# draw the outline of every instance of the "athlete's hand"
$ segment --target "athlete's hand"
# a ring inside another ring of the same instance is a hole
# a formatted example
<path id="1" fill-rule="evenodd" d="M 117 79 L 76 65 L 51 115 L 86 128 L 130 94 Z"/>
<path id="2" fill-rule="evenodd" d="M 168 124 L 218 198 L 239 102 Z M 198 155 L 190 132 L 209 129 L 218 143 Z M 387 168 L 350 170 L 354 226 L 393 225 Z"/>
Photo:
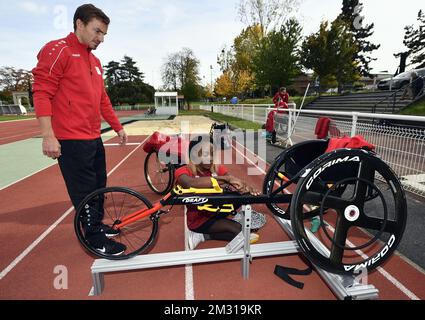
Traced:
<path id="1" fill-rule="evenodd" d="M 128 137 L 124 129 L 123 129 L 117 133 L 117 134 L 120 139 L 120 144 L 122 145 L 126 145 L 128 141 Z"/>
<path id="2" fill-rule="evenodd" d="M 229 184 L 231 184 L 239 193 L 244 194 L 248 194 L 248 193 L 255 196 L 259 196 L 261 193 L 255 188 L 248 185 L 243 181 L 235 177 L 231 177 L 229 180 Z"/>
<path id="3" fill-rule="evenodd" d="M 61 156 L 61 146 L 55 136 L 49 136 L 43 138 L 42 146 L 43 152 L 44 155 L 55 160 Z"/>

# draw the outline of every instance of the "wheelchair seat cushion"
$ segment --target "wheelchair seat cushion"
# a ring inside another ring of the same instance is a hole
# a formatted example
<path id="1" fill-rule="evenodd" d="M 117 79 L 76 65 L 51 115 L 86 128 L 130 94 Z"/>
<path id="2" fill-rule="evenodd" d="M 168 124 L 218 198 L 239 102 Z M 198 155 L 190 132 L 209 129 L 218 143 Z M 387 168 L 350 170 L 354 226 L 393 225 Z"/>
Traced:
<path id="1" fill-rule="evenodd" d="M 143 146 L 143 150 L 147 153 L 154 151 L 158 152 L 162 146 L 166 144 L 169 140 L 170 142 L 170 137 L 162 134 L 159 132 L 154 132 L 146 142 Z"/>
<path id="2" fill-rule="evenodd" d="M 177 158 L 174 162 L 178 161 L 178 163 L 187 163 L 188 159 L 189 141 L 177 136 L 173 137 L 162 134 L 158 132 L 154 132 L 151 136 L 146 142 L 143 146 L 143 150 L 148 153 L 155 151 L 163 153 L 167 156 L 176 156 Z"/>
<path id="3" fill-rule="evenodd" d="M 338 149 L 342 149 L 346 148 L 351 149 L 361 149 L 374 150 L 376 147 L 365 140 L 363 136 L 359 135 L 358 136 L 352 137 L 345 136 L 341 138 L 333 138 L 329 140 L 328 148 L 326 149 L 325 153 L 328 153 Z"/>

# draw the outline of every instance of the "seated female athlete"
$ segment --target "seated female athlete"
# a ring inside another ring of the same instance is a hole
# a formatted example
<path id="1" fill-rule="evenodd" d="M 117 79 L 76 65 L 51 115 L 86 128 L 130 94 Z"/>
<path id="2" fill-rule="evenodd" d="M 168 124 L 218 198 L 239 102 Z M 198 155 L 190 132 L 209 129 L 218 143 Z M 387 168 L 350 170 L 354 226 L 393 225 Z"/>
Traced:
<path id="1" fill-rule="evenodd" d="M 209 137 L 201 137 L 190 142 L 189 149 L 189 164 L 176 170 L 175 175 L 176 179 L 176 183 L 184 188 L 212 188 L 211 176 L 217 181 L 221 187 L 230 186 L 236 191 L 241 194 L 261 195 L 258 190 L 230 174 L 228 169 L 223 165 L 216 164 L 214 160 L 214 152 L 215 146 L 212 142 Z M 187 225 L 190 230 L 188 240 L 189 249 L 193 250 L 198 244 L 206 240 L 215 240 L 230 241 L 240 233 L 242 228 L 241 224 L 233 220 L 228 218 L 229 213 L 214 213 L 207 211 L 199 210 L 197 206 L 193 205 L 187 205 Z M 255 234 L 251 234 L 251 243 L 258 242 L 259 236 Z"/>

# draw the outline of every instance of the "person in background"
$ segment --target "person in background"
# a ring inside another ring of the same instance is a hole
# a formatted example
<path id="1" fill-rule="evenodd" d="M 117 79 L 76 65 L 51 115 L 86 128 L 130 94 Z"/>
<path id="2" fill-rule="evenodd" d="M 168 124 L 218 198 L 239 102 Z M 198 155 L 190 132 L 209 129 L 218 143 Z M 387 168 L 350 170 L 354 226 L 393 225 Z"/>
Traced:
<path id="1" fill-rule="evenodd" d="M 285 87 L 282 87 L 275 95 L 273 99 L 273 104 L 274 102 L 276 111 L 280 112 L 283 109 L 288 109 L 289 97 L 289 95 Z"/>

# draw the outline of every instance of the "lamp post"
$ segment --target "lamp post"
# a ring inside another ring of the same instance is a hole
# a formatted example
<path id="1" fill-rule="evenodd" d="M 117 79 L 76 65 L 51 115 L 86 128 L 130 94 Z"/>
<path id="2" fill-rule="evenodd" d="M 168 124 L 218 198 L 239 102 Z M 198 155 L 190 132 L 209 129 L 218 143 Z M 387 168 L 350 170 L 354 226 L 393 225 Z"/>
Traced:
<path id="1" fill-rule="evenodd" d="M 211 89 L 213 88 L 213 84 L 212 75 L 213 67 L 214 66 L 210 65 L 211 77 Z"/>

